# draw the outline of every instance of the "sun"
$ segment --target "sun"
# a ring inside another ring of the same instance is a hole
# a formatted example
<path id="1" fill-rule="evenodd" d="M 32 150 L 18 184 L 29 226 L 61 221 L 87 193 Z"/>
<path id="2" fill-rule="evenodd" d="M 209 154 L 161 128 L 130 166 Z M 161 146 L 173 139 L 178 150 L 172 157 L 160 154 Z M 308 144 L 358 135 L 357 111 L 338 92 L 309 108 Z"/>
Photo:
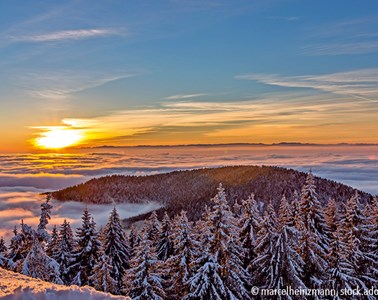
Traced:
<path id="1" fill-rule="evenodd" d="M 38 137 L 33 140 L 33 144 L 37 147 L 47 149 L 60 149 L 79 144 L 84 138 L 84 134 L 83 134 L 82 130 L 76 129 L 72 129 L 64 127 L 58 126 L 52 126 L 48 127 L 43 127 L 44 132 L 40 133 L 40 137 Z"/>

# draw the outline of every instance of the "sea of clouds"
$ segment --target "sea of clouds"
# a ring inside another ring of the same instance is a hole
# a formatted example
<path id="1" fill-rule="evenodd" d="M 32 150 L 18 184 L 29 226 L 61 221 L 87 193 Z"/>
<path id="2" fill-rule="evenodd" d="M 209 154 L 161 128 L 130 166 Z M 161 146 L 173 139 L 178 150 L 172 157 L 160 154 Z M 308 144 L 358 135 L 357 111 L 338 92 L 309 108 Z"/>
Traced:
<path id="1" fill-rule="evenodd" d="M 245 145 L 233 146 L 220 146 L 152 147 L 81 149 L 68 154 L 51 153 L 47 154 L 0 154 L 0 235 L 9 236 L 12 228 L 19 223 L 20 219 L 29 224 L 36 225 L 39 220 L 40 204 L 44 197 L 40 193 L 63 188 L 86 181 L 92 178 L 111 174 L 146 175 L 176 170 L 233 165 L 270 165 L 287 167 L 302 171 L 312 171 L 315 175 L 338 181 L 373 194 L 378 194 L 378 146 L 353 146 L 349 145 L 337 146 L 261 146 Z M 54 201 L 53 218 L 51 224 L 60 225 L 64 218 L 70 220 L 75 227 L 80 223 L 80 217 L 85 204 L 74 202 L 63 202 Z M 122 218 L 133 216 L 158 208 L 156 202 L 146 204 L 125 204 L 117 206 Z M 113 205 L 87 205 L 98 225 L 104 225 Z"/>

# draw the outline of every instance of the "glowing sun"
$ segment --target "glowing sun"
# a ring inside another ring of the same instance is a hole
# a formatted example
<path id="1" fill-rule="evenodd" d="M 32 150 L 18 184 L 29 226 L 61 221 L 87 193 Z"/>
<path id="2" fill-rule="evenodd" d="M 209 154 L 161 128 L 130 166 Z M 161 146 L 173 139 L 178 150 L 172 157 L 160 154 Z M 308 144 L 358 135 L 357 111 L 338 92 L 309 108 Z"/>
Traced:
<path id="1" fill-rule="evenodd" d="M 84 139 L 84 135 L 82 131 L 83 130 L 64 128 L 66 127 L 54 126 L 49 127 L 44 127 L 44 132 L 40 133 L 40 137 L 34 138 L 33 143 L 36 147 L 48 149 L 59 149 L 67 147 L 76 145 Z"/>

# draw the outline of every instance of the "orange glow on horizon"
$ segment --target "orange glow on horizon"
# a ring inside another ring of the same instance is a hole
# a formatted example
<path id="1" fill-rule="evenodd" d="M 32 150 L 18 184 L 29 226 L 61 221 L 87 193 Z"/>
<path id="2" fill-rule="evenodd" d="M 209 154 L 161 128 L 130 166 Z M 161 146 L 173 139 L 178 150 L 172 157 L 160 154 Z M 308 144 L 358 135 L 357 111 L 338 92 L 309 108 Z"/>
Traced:
<path id="1" fill-rule="evenodd" d="M 83 130 L 79 129 L 75 129 L 63 126 L 52 126 L 48 127 L 35 127 L 43 130 L 39 137 L 32 140 L 32 143 L 35 147 L 45 149 L 60 149 L 68 147 L 77 145 L 85 139 Z"/>

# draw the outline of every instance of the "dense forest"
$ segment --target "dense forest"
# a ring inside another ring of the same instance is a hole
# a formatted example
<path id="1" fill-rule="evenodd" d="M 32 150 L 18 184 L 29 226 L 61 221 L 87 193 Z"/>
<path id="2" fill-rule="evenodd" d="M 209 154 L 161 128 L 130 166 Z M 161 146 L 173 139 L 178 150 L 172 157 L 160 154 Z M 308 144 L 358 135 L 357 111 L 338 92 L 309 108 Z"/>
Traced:
<path id="1" fill-rule="evenodd" d="M 278 209 L 279 201 L 283 195 L 289 199 L 294 197 L 295 191 L 300 191 L 306 179 L 305 173 L 279 167 L 265 166 L 235 166 L 231 167 L 209 168 L 185 171 L 177 171 L 169 173 L 145 176 L 131 176 L 115 175 L 96 178 L 84 183 L 52 193 L 53 198 L 64 201 L 72 200 L 93 203 L 139 203 L 154 201 L 161 203 L 165 208 L 157 212 L 159 217 L 163 216 L 165 210 L 171 218 L 182 210 L 187 211 L 189 221 L 198 220 L 203 215 L 205 205 L 212 206 L 211 199 L 217 191 L 218 186 L 221 181 L 225 189 L 228 201 L 231 207 L 240 199 L 245 199 L 253 192 L 256 199 L 266 204 L 271 202 L 275 209 Z M 350 187 L 331 180 L 315 177 L 315 183 L 318 187 L 319 201 L 324 204 L 331 198 L 341 202 L 346 202 L 356 191 Z M 372 195 L 359 191 L 363 202 L 371 201 Z M 129 219 L 130 223 L 145 219 L 149 214 Z"/>
<path id="2" fill-rule="evenodd" d="M 19 231 L 15 226 L 14 235 L 8 248 L 2 238 L 0 242 L 0 266 L 33 277 L 60 284 L 90 285 L 101 291 L 128 295 L 135 299 L 194 299 L 198 300 L 265 299 L 376 299 L 374 295 L 366 295 L 362 293 L 375 285 L 378 272 L 378 198 L 372 198 L 368 201 L 362 201 L 360 193 L 356 190 L 345 203 L 336 198 L 321 203 L 314 176 L 309 172 L 301 189 L 290 197 L 281 194 L 278 207 L 274 208 L 271 201 L 262 206 L 258 204 L 254 194 L 235 202 L 231 208 L 224 186 L 220 184 L 209 206 L 205 206 L 201 217 L 194 222 L 189 220 L 184 210 L 172 218 L 166 213 L 160 219 L 154 211 L 141 228 L 132 227 L 128 234 L 123 230 L 116 206 L 112 211 L 106 226 L 98 230 L 89 210 L 84 210 L 81 225 L 74 234 L 69 223 L 65 221 L 58 230 L 55 226 L 50 233 L 47 229 L 51 211 L 50 196 L 42 203 L 40 222 L 36 230 L 23 222 Z M 288 287 L 307 292 L 322 289 L 330 293 L 307 296 L 265 295 L 256 291 L 284 289 Z M 341 292 L 355 290 L 363 292 L 358 296 L 342 296 Z"/>

